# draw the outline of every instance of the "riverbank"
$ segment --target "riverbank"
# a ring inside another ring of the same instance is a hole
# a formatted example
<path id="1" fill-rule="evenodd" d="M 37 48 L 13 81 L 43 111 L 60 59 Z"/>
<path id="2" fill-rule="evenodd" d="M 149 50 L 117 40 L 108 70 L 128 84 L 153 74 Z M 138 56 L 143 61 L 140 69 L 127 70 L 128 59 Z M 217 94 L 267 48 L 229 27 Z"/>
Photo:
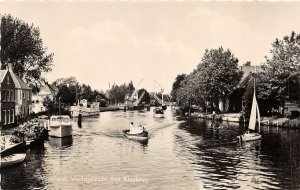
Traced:
<path id="1" fill-rule="evenodd" d="M 25 152 L 27 148 L 34 147 L 32 146 L 43 144 L 46 139 L 48 139 L 48 131 L 44 124 L 44 120 L 33 119 L 33 120 L 28 121 L 18 126 L 2 131 L 1 138 L 1 155 L 2 157 L 11 155 L 12 154 L 21 152 Z"/>
<path id="2" fill-rule="evenodd" d="M 287 127 L 291 128 L 300 129 L 300 118 L 294 118 L 294 119 L 278 117 L 261 117 L 261 124 L 263 125 L 272 126 L 283 127 Z M 240 114 L 238 113 L 231 113 L 217 114 L 213 116 L 213 114 L 208 114 L 196 112 L 197 113 L 191 113 L 191 118 L 199 118 L 212 120 L 213 118 L 220 121 L 233 122 L 240 123 Z"/>
<path id="3" fill-rule="evenodd" d="M 121 110 L 121 108 L 117 106 L 111 106 L 107 107 L 100 107 L 100 112 L 113 111 L 117 111 Z"/>

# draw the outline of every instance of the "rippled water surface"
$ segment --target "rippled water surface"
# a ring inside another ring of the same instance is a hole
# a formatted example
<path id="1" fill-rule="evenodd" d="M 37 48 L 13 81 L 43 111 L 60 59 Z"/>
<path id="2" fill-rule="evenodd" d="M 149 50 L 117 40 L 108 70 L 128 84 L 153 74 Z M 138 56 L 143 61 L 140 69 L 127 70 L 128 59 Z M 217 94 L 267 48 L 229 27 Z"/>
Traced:
<path id="1" fill-rule="evenodd" d="M 300 189 L 300 136 L 297 130 L 285 130 L 273 127 L 266 127 L 262 128 L 263 137 L 261 141 L 245 144 L 241 146 L 234 144 L 212 147 L 206 147 L 221 142 L 232 141 L 237 135 L 242 133 L 244 127 L 231 123 L 224 123 L 215 128 L 211 128 L 209 123 L 199 119 L 188 121 L 178 121 L 172 115 L 172 111 L 168 108 L 165 119 L 153 118 L 152 112 L 103 112 L 100 117 L 88 118 L 83 118 L 83 124 L 81 128 L 77 127 L 75 119 L 73 123 L 73 137 L 64 139 L 52 138 L 45 142 L 43 146 L 33 148 L 27 151 L 27 157 L 23 164 L 10 168 L 1 171 L 1 189 L 8 189 L 150 189 Z M 130 120 L 137 124 L 143 122 L 148 130 L 150 135 L 148 142 L 140 142 L 129 140 L 122 136 L 121 131 L 129 126 Z"/>

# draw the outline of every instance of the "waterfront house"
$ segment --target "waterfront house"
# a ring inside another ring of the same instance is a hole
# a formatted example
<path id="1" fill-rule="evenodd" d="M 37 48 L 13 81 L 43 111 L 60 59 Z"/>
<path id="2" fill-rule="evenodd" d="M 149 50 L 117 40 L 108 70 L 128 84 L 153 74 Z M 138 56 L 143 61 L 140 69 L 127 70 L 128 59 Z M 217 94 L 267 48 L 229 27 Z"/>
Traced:
<path id="1" fill-rule="evenodd" d="M 238 88 L 235 89 L 231 94 L 226 102 L 227 103 L 220 102 L 220 106 L 219 107 L 221 111 L 224 111 L 233 113 L 237 113 L 241 111 L 242 111 L 243 105 L 242 98 L 244 94 L 245 90 L 245 89 L 250 82 L 252 82 L 253 77 L 253 73 L 258 72 L 262 70 L 260 66 L 240 66 L 240 70 L 244 72 L 243 76 L 239 84 Z M 300 111 L 300 72 L 298 72 L 296 79 L 294 82 L 289 82 L 288 89 L 288 93 L 286 99 L 285 106 L 285 114 L 290 114 L 291 111 Z M 277 109 L 282 110 L 281 106 Z M 291 80 L 295 80 L 295 79 L 291 79 Z"/>
<path id="2" fill-rule="evenodd" d="M 18 120 L 25 120 L 28 118 L 32 111 L 31 110 L 31 103 L 32 91 L 30 87 L 24 82 L 13 72 L 13 68 L 11 64 L 8 64 L 8 70 L 10 74 L 15 85 L 15 92 L 14 97 L 15 95 L 15 115 Z"/>
<path id="3" fill-rule="evenodd" d="M 49 97 L 50 100 L 55 102 L 55 99 L 57 95 L 59 90 L 58 89 L 55 85 L 53 85 L 46 83 L 47 84 L 38 86 L 39 90 L 39 92 L 38 93 L 33 95 L 32 98 L 32 111 L 35 113 L 37 113 L 42 112 L 47 110 L 43 104 L 44 99 L 47 97 Z"/>
<path id="4" fill-rule="evenodd" d="M 13 81 L 12 77 L 9 71 L 7 70 L 0 70 L 0 119 L 0 127 L 2 128 L 12 127 L 16 125 L 15 112 L 15 95 L 14 97 L 15 91 L 15 85 Z"/>
<path id="5" fill-rule="evenodd" d="M 238 86 L 230 95 L 228 99 L 224 102 L 220 101 L 219 103 L 219 107 L 220 111 L 235 113 L 242 111 L 243 104 L 242 100 L 243 94 L 244 96 L 245 89 L 252 77 L 252 74 L 261 71 L 261 66 L 256 66 L 244 65 L 239 67 L 240 71 L 243 71 L 243 75 L 240 81 Z"/>

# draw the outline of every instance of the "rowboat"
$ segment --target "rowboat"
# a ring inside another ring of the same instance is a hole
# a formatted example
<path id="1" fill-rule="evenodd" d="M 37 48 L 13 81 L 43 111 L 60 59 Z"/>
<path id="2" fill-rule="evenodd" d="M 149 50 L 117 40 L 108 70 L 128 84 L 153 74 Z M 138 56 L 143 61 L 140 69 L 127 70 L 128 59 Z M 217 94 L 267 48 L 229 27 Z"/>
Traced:
<path id="1" fill-rule="evenodd" d="M 8 167 L 21 163 L 25 160 L 26 156 L 26 154 L 24 153 L 21 153 L 17 154 L 13 154 L 9 156 L 3 157 L 1 159 L 1 168 Z"/>

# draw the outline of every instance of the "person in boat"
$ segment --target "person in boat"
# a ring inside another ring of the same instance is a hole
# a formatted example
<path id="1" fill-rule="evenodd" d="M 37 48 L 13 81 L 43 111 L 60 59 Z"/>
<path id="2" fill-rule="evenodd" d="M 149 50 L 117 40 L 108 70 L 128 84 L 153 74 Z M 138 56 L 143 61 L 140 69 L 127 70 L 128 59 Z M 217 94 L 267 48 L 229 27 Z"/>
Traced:
<path id="1" fill-rule="evenodd" d="M 138 134 L 143 132 L 143 129 L 141 125 L 137 126 L 139 127 L 134 127 L 133 122 L 131 122 L 130 127 L 129 134 Z"/>

